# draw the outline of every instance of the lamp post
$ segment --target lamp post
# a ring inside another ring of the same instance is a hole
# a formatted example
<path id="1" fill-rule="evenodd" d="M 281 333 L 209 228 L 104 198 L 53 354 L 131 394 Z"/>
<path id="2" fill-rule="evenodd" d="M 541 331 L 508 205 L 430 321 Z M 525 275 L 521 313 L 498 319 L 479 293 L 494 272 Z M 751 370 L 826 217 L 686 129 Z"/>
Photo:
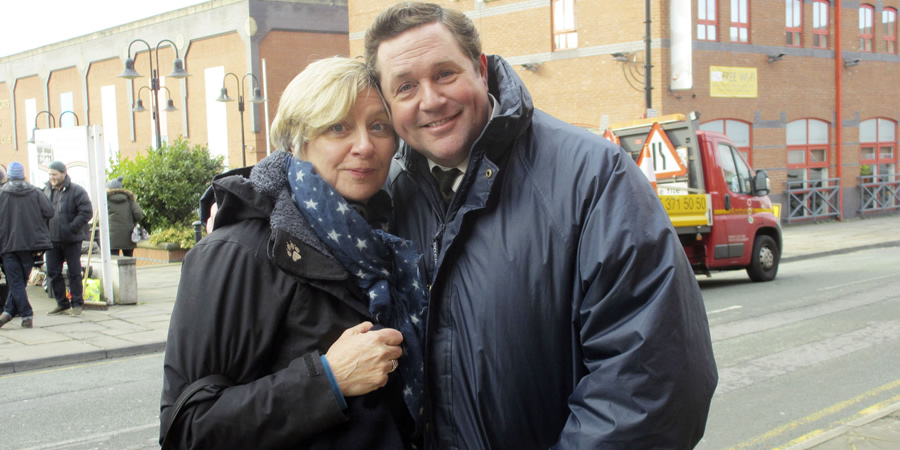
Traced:
<path id="1" fill-rule="evenodd" d="M 236 74 L 229 72 L 224 76 L 220 96 L 215 100 L 221 102 L 230 102 L 234 100 L 229 97 L 225 86 L 225 82 L 229 75 L 233 77 L 238 85 L 238 107 L 240 115 L 242 146 L 241 144 L 242 162 L 242 167 L 246 167 L 246 149 L 244 131 L 244 82 L 248 76 L 252 78 L 254 87 L 253 90 L 253 95 L 248 101 L 252 103 L 262 103 L 266 101 L 261 95 L 258 81 L 253 73 L 247 73 L 239 79 Z"/>
<path id="2" fill-rule="evenodd" d="M 177 47 L 173 41 L 166 39 L 161 40 L 156 46 L 155 51 L 156 62 L 154 66 L 154 60 L 153 55 L 154 49 L 145 41 L 141 39 L 134 39 L 128 46 L 127 58 L 125 62 L 125 70 L 117 77 L 128 79 L 140 78 L 142 76 L 134 68 L 134 60 L 131 56 L 131 48 L 134 43 L 139 42 L 143 43 L 148 49 L 148 57 L 151 74 L 149 88 L 152 92 L 151 100 L 152 116 L 155 126 L 156 145 L 158 149 L 161 145 L 161 137 L 159 119 L 159 112 L 158 97 L 160 88 L 161 88 L 158 75 L 159 63 L 159 57 L 158 55 L 160 47 L 164 42 L 171 44 L 175 52 L 175 58 L 173 62 L 173 71 L 167 77 L 179 79 L 186 77 L 190 75 L 184 70 L 183 62 L 179 57 Z M 167 103 L 174 109 L 174 105 L 170 95 Z M 133 110 L 138 110 L 138 105 L 142 106 L 139 98 Z M 141 93 L 139 88 L 138 95 Z M 166 88 L 167 93 L 170 91 Z M 166 111 L 169 111 L 168 106 Z"/>
<path id="3" fill-rule="evenodd" d="M 145 112 L 146 109 L 143 105 L 142 100 L 140 97 L 141 92 L 145 89 L 151 89 L 146 86 L 142 86 L 138 91 L 136 98 L 135 106 L 133 107 L 132 112 Z M 162 110 L 166 112 L 170 112 L 177 111 L 177 109 L 174 105 L 170 92 L 167 87 L 161 85 L 161 89 L 164 89 L 167 93 L 167 106 Z M 152 104 L 152 97 L 151 102 Z"/>
<path id="4" fill-rule="evenodd" d="M 27 141 L 27 143 L 35 143 L 34 133 L 38 128 L 37 123 L 40 116 L 45 113 L 49 116 L 47 120 L 48 124 L 48 128 L 56 128 L 56 119 L 54 115 L 48 110 L 44 110 L 37 113 L 35 117 L 35 121 L 31 137 Z M 76 118 L 77 121 L 77 115 Z"/>

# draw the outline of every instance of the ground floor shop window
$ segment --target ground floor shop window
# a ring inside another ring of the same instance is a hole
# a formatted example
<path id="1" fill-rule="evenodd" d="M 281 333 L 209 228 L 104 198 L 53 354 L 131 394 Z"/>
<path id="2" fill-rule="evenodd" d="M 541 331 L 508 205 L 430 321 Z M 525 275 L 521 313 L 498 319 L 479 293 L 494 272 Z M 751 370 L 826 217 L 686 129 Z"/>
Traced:
<path id="1" fill-rule="evenodd" d="M 829 123 L 816 119 L 802 119 L 788 123 L 786 132 L 787 154 L 787 188 L 790 201 L 790 215 L 796 217 L 829 215 L 837 208 L 837 204 L 832 202 L 839 188 L 838 180 L 829 180 Z"/>

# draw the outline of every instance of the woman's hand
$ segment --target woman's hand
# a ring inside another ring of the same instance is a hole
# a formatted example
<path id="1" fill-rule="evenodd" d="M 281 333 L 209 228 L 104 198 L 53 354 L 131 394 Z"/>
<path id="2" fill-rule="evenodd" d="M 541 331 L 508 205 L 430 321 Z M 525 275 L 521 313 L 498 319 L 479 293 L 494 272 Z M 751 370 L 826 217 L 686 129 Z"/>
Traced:
<path id="1" fill-rule="evenodd" d="M 373 324 L 367 321 L 344 331 L 337 341 L 332 344 L 325 356 L 341 390 L 345 397 L 359 396 L 375 390 L 386 385 L 388 380 L 388 375 L 395 367 L 396 361 L 403 353 L 399 345 L 403 340 L 402 334 L 395 329 L 385 328 L 371 331 Z"/>

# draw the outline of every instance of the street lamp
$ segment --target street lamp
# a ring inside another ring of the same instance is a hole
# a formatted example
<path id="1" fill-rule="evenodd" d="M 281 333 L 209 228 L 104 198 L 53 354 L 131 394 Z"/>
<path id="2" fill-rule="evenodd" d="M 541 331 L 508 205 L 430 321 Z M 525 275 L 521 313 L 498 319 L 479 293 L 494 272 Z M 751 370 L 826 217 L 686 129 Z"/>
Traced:
<path id="1" fill-rule="evenodd" d="M 164 42 L 170 43 L 175 51 L 175 58 L 173 62 L 173 71 L 167 77 L 179 79 L 186 77 L 190 75 L 184 70 L 183 62 L 179 57 L 177 47 L 173 41 L 166 39 L 161 40 L 157 45 L 155 51 L 156 62 L 154 67 L 153 53 L 154 49 L 145 41 L 141 39 L 134 39 L 128 46 L 127 58 L 125 62 L 125 70 L 117 77 L 128 79 L 133 79 L 143 77 L 134 68 L 134 60 L 131 56 L 131 48 L 134 43 L 139 42 L 143 43 L 148 49 L 148 56 L 151 73 L 149 89 L 154 93 L 151 97 L 152 117 L 155 123 L 156 141 L 157 148 L 161 147 L 161 137 L 159 119 L 159 112 L 158 97 L 160 88 L 160 84 L 158 76 L 159 63 L 159 59 L 158 55 L 160 47 Z M 174 105 L 169 95 L 168 104 L 174 111 Z M 140 98 L 136 103 L 140 105 Z M 136 104 L 135 109 L 139 109 Z M 139 88 L 138 95 L 141 93 Z M 167 106 L 166 111 L 170 110 Z"/>
<path id="2" fill-rule="evenodd" d="M 140 97 L 141 92 L 145 89 L 151 89 L 146 86 L 142 86 L 138 91 L 135 104 L 131 112 L 145 112 L 146 110 Z M 177 111 L 177 109 L 174 105 L 170 92 L 167 87 L 161 85 L 161 89 L 165 89 L 167 96 L 167 107 L 162 111 L 169 112 Z M 151 102 L 152 104 L 152 97 Z"/>
<path id="3" fill-rule="evenodd" d="M 229 97 L 224 83 L 230 74 L 238 84 L 238 107 L 240 115 L 242 147 L 242 167 L 246 167 L 246 149 L 244 133 L 244 82 L 248 76 L 252 78 L 254 87 L 253 90 L 253 95 L 248 101 L 252 103 L 262 103 L 267 100 L 261 96 L 261 92 L 258 81 L 253 73 L 247 73 L 239 80 L 236 74 L 229 72 L 224 76 L 220 96 L 215 100 L 221 102 L 230 102 L 234 100 Z"/>
<path id="4" fill-rule="evenodd" d="M 44 110 L 37 113 L 35 117 L 35 121 L 31 137 L 27 141 L 27 143 L 35 143 L 34 132 L 38 129 L 37 122 L 40 115 L 45 113 L 49 116 L 47 120 L 48 124 L 48 128 L 56 128 L 56 119 L 54 115 L 48 110 Z M 76 118 L 77 121 L 77 115 Z"/>
<path id="5" fill-rule="evenodd" d="M 72 115 L 75 119 L 75 127 L 79 126 L 79 121 L 77 116 L 73 111 L 69 110 L 62 112 L 59 116 L 60 127 L 64 126 L 63 125 L 63 118 L 67 113 Z"/>

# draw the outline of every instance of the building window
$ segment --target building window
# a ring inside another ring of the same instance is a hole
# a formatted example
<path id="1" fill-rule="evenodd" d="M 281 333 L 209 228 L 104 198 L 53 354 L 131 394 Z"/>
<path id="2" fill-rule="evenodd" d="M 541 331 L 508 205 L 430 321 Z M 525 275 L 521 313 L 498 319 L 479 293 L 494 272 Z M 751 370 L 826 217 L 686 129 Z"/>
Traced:
<path id="1" fill-rule="evenodd" d="M 749 43 L 749 0 L 731 0 L 731 17 L 730 38 L 731 42 L 740 43 Z"/>
<path id="2" fill-rule="evenodd" d="M 829 12 L 829 5 L 827 1 L 821 0 L 816 0 L 813 4 L 813 48 L 828 49 L 828 28 L 829 22 L 828 18 Z"/>
<path id="3" fill-rule="evenodd" d="M 560 50 L 577 48 L 578 44 L 578 39 L 575 24 L 575 17 L 574 0 L 553 0 L 553 16 L 554 50 Z"/>
<path id="4" fill-rule="evenodd" d="M 873 42 L 874 34 L 873 27 L 874 7 L 870 5 L 862 5 L 859 9 L 859 51 L 866 52 L 873 52 Z"/>
<path id="5" fill-rule="evenodd" d="M 788 123 L 786 140 L 787 146 L 787 178 L 790 183 L 789 188 L 795 189 L 812 187 L 828 177 L 829 129 L 829 123 L 814 119 L 802 119 Z"/>
<path id="6" fill-rule="evenodd" d="M 744 121 L 729 119 L 724 119 L 720 120 L 714 120 L 700 125 L 701 130 L 718 132 L 727 136 L 737 147 L 738 152 L 742 155 L 745 161 L 752 166 L 751 153 L 751 127 L 749 123 Z"/>
<path id="7" fill-rule="evenodd" d="M 884 47 L 885 53 L 894 54 L 896 53 L 896 46 L 897 34 L 896 23 L 897 11 L 892 8 L 885 8 L 882 13 Z"/>
<path id="8" fill-rule="evenodd" d="M 802 46 L 802 0 L 785 0 L 786 12 L 785 16 L 786 38 L 785 45 L 791 47 L 798 47 Z"/>
<path id="9" fill-rule="evenodd" d="M 860 123 L 859 129 L 860 137 L 860 176 L 868 176 L 877 177 L 878 181 L 893 181 L 889 179 L 891 175 L 897 173 L 896 168 L 897 157 L 896 146 L 896 132 L 897 124 L 891 120 L 878 118 L 867 120 Z"/>
<path id="10" fill-rule="evenodd" d="M 698 10 L 697 40 L 717 41 L 717 4 L 718 0 L 697 0 Z"/>

